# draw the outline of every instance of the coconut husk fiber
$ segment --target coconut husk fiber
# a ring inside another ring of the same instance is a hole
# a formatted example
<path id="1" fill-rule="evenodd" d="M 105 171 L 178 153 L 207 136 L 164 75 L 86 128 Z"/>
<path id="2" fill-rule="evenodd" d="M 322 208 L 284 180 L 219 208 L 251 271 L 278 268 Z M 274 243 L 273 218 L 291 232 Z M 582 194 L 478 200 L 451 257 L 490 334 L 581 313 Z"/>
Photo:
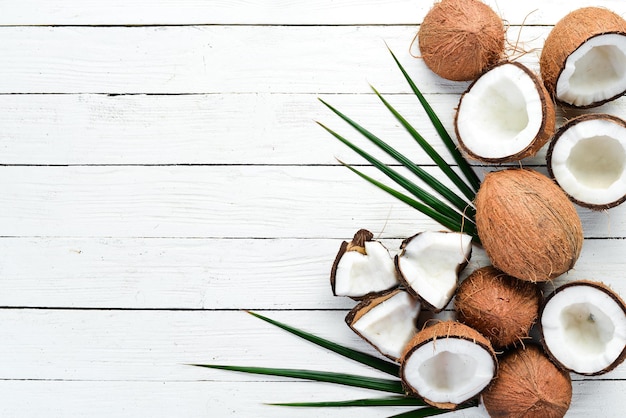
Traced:
<path id="1" fill-rule="evenodd" d="M 511 276 L 532 282 L 542 282 L 550 280 L 564 273 L 573 267 L 581 252 L 583 241 L 583 233 L 581 221 L 572 203 L 560 187 L 546 176 L 534 170 L 516 168 L 490 172 L 486 176 L 475 198 L 477 231 L 483 246 L 493 266 Z"/>
<path id="2" fill-rule="evenodd" d="M 421 56 L 428 67 L 438 75 L 449 80 L 460 81 L 474 80 L 490 67 L 499 62 L 504 53 L 505 31 L 503 21 L 490 7 L 478 0 L 444 0 L 435 4 L 425 17 L 418 32 L 418 40 Z"/>

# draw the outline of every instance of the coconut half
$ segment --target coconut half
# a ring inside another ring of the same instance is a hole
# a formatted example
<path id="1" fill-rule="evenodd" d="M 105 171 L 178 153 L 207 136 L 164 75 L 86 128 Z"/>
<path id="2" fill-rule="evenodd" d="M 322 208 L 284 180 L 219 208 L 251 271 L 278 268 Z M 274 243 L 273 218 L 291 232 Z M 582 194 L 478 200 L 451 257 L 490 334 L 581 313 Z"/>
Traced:
<path id="1" fill-rule="evenodd" d="M 343 242 L 332 266 L 330 280 L 334 296 L 347 296 L 355 299 L 359 299 L 375 293 L 384 291 L 398 286 L 399 282 L 393 259 L 384 245 L 378 241 L 373 240 L 373 235 L 369 230 L 361 229 L 354 236 L 351 242 Z"/>
<path id="2" fill-rule="evenodd" d="M 626 122 L 618 117 L 606 114 L 586 114 L 570 120 L 560 128 L 550 145 L 547 155 L 547 161 L 549 173 L 574 202 L 582 206 L 597 210 L 612 208 L 626 201 Z"/>
<path id="3" fill-rule="evenodd" d="M 621 96 L 626 90 L 626 21 L 614 12 L 600 7 L 586 7 L 571 12 L 557 23 L 546 38 L 540 59 L 540 70 L 547 90 L 561 103 L 576 107 L 585 108 L 597 106 Z"/>
<path id="4" fill-rule="evenodd" d="M 500 271 L 491 266 L 486 266 L 473 271 L 460 285 L 455 296 L 455 305 L 458 320 L 472 327 L 488 338 L 495 348 L 502 348 L 520 343 L 529 338 L 530 329 L 538 317 L 541 299 L 541 293 L 538 287 L 533 283 L 526 281 L 519 280 Z"/>
<path id="5" fill-rule="evenodd" d="M 497 63 L 504 54 L 505 31 L 502 19 L 488 6 L 479 0 L 443 0 L 435 4 L 425 17 L 419 28 L 418 39 L 421 56 L 428 67 L 439 76 L 450 80 L 459 81 L 474 80 L 491 66 Z"/>
<path id="6" fill-rule="evenodd" d="M 557 288 L 545 301 L 540 317 L 542 341 L 544 347 L 551 358 L 565 369 L 582 375 L 596 375 L 603 374 L 612 370 L 626 358 L 626 306 L 621 298 L 604 284 L 590 281 L 574 281 Z"/>
<path id="7" fill-rule="evenodd" d="M 513 277 L 533 282 L 542 282 L 550 280 L 564 273 L 572 268 L 580 255 L 583 243 L 583 235 L 582 224 L 574 205 L 560 187 L 548 177 L 534 170 L 514 168 L 487 173 L 475 198 L 477 230 L 482 244 L 493 266 Z"/>
<path id="8" fill-rule="evenodd" d="M 555 366 L 539 347 L 532 345 L 509 352 L 500 360 L 498 374 L 496 378 L 482 394 L 482 402 L 490 417 L 541 418 L 561 418 L 565 415 L 571 404 L 572 392 L 572 386 L 569 374 Z"/>
<path id="9" fill-rule="evenodd" d="M 397 289 L 378 296 L 372 296 L 363 300 L 350 311 L 346 317 L 346 322 L 350 327 L 354 331 L 382 354 L 395 361 L 399 360 L 406 345 L 417 332 L 416 323 L 420 310 L 420 303 L 412 296 L 402 289 Z"/>
<path id="10" fill-rule="evenodd" d="M 512 62 L 508 62 L 493 67 L 478 78 L 461 97 L 455 119 L 455 129 L 460 147 L 469 157 L 481 161 L 493 163 L 511 162 L 535 155 L 551 138 L 555 130 L 555 109 L 551 98 L 537 75 L 521 64 Z"/>
<path id="11" fill-rule="evenodd" d="M 488 340 L 472 328 L 454 321 L 447 321 L 438 323 L 423 330 L 416 334 L 406 347 L 401 363 L 400 376 L 406 392 L 422 397 L 427 403 L 442 409 L 450 409 L 479 395 L 497 373 L 497 361 L 495 353 Z"/>
<path id="12" fill-rule="evenodd" d="M 465 267 L 471 255 L 472 245 L 472 237 L 466 234 L 454 232 L 424 231 L 404 240 L 401 245 L 400 252 L 395 258 L 395 263 L 400 276 L 400 280 L 410 293 L 422 300 L 427 308 L 436 312 L 443 310 L 453 296 L 458 284 L 458 274 Z"/>

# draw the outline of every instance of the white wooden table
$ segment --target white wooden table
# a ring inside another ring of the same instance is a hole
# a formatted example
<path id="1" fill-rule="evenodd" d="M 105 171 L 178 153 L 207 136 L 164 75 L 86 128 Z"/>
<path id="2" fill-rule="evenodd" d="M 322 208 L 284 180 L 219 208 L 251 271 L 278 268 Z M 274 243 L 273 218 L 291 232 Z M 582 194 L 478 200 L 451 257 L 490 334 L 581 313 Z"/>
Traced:
<path id="1" fill-rule="evenodd" d="M 370 229 L 395 251 L 402 238 L 438 225 L 367 184 L 337 163 L 336 156 L 356 165 L 364 162 L 314 124 L 316 119 L 356 140 L 360 139 L 316 100 L 321 96 L 424 164 L 428 161 L 371 93 L 368 82 L 377 87 L 441 149 L 440 143 L 387 52 L 385 42 L 394 50 L 450 129 L 455 105 L 467 84 L 440 80 L 408 53 L 411 41 L 432 2 L 415 0 L 376 1 L 322 0 L 309 1 L 123 0 L 0 0 L 0 367 L 0 416 L 5 417 L 362 417 L 387 417 L 407 408 L 374 408 L 319 411 L 274 407 L 263 403 L 347 399 L 372 396 L 377 393 L 325 384 L 246 375 L 191 367 L 187 363 L 214 363 L 321 369 L 372 375 L 378 374 L 305 342 L 242 312 L 250 309 L 362 350 L 374 352 L 348 329 L 342 320 L 354 302 L 331 296 L 328 274 L 339 244 L 361 227 Z M 605 281 L 626 296 L 626 205 L 601 214 L 580 209 L 586 238 L 580 262 L 562 281 L 583 278 Z M 525 49 L 539 48 L 553 24 L 571 9 L 600 4 L 626 16 L 624 1 L 488 1 L 511 25 L 507 36 L 515 43 L 524 18 L 529 15 L 519 37 Z M 574 400 L 568 417 L 622 417 L 626 408 L 626 366 L 600 378 L 574 377 Z M 599 109 L 626 118 L 626 102 L 622 99 Z M 523 164 L 545 170 L 543 153 Z M 538 51 L 520 59 L 537 71 Z M 478 249 L 469 270 L 487 261 Z M 460 417 L 482 416 L 476 409 L 451 414 Z"/>

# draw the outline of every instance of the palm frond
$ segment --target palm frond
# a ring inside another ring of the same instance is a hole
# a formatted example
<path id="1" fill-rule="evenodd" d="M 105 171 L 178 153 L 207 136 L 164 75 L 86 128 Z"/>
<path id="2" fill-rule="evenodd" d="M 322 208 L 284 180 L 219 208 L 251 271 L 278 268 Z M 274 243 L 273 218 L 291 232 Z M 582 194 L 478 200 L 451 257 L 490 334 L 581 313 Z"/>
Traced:
<path id="1" fill-rule="evenodd" d="M 378 406 L 426 406 L 427 404 L 422 400 L 418 398 L 406 396 L 388 396 L 390 397 L 376 398 L 371 398 L 341 401 L 304 402 L 290 403 L 273 403 L 268 405 L 296 407 L 365 407 Z"/>

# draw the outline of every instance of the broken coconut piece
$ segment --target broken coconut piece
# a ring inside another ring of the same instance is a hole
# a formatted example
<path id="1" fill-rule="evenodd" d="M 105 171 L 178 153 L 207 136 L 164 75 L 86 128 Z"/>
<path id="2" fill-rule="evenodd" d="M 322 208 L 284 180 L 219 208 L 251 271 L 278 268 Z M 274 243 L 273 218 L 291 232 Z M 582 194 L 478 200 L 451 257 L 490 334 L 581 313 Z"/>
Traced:
<path id="1" fill-rule="evenodd" d="M 443 310 L 453 296 L 458 284 L 458 274 L 465 266 L 469 260 L 472 248 L 472 237 L 466 234 L 454 232 L 425 231 L 417 234 L 403 241 L 400 248 L 400 252 L 395 258 L 396 267 L 400 275 L 400 280 L 410 293 L 419 298 L 424 302 L 427 308 L 436 312 Z"/>
<path id="2" fill-rule="evenodd" d="M 581 280 L 568 283 L 559 287 L 546 299 L 540 317 L 542 342 L 546 351 L 554 361 L 565 369 L 582 375 L 596 375 L 603 374 L 612 370 L 626 358 L 626 307 L 619 295 L 601 283 Z"/>
<path id="3" fill-rule="evenodd" d="M 626 90 L 626 21 L 614 12 L 600 7 L 587 7 L 573 11 L 557 22 L 545 41 L 540 60 L 541 75 L 547 89 L 558 102 L 575 107 L 585 108 L 597 106 L 621 96 Z"/>
<path id="4" fill-rule="evenodd" d="M 474 329 L 455 321 L 445 321 L 426 328 L 416 334 L 406 347 L 401 364 L 400 375 L 404 388 L 408 393 L 422 397 L 428 403 L 441 409 L 450 409 L 477 396 L 490 382 L 497 373 L 497 361 L 495 353 L 488 340 Z"/>
<path id="5" fill-rule="evenodd" d="M 385 291 L 398 286 L 399 282 L 395 268 L 394 262 L 385 246 L 377 241 L 373 240 L 373 235 L 369 230 L 361 229 L 354 236 L 351 242 L 343 242 L 333 264 L 330 277 L 333 294 L 337 296 L 346 296 L 359 299 L 373 293 Z"/>
<path id="6" fill-rule="evenodd" d="M 618 117 L 606 114 L 586 114 L 570 120 L 560 128 L 551 143 L 546 157 L 549 173 L 574 202 L 582 206 L 597 210 L 603 210 L 617 206 L 626 200 L 626 122 Z"/>
<path id="7" fill-rule="evenodd" d="M 569 374 L 555 366 L 539 347 L 532 345 L 517 349 L 505 355 L 499 362 L 499 368 L 497 376 L 482 395 L 482 402 L 490 417 L 545 418 L 560 418 L 565 415 L 571 403 L 572 393 L 572 386 Z"/>
<path id="8" fill-rule="evenodd" d="M 416 321 L 420 311 L 420 303 L 412 296 L 400 288 L 380 295 L 371 296 L 363 300 L 350 311 L 346 317 L 346 322 L 352 330 L 368 342 L 382 354 L 395 361 L 399 360 L 406 345 L 417 331 L 416 326 Z"/>
<path id="9" fill-rule="evenodd" d="M 472 158 L 483 162 L 498 163 L 515 161 L 534 155 L 545 145 L 555 132 L 555 109 L 551 98 L 536 74 L 521 64 L 512 62 L 506 62 L 492 68 L 480 76 L 461 97 L 455 119 L 455 129 L 461 149 Z"/>
<path id="10" fill-rule="evenodd" d="M 446 79 L 457 81 L 464 81 L 473 80 L 490 67 L 498 62 L 504 54 L 505 44 L 505 26 L 501 18 L 489 6 L 478 0 L 444 0 L 436 2 L 424 18 L 419 28 L 418 39 L 421 56 L 426 64 L 434 73 Z"/>
<path id="11" fill-rule="evenodd" d="M 565 193 L 548 177 L 533 170 L 516 168 L 496 171 L 487 174 L 475 198 L 476 212 L 476 226 L 483 246 L 493 266 L 513 277 L 533 282 L 542 282 L 550 280 L 570 270 L 578 259 L 583 243 L 582 223 L 574 206 Z"/>
<path id="12" fill-rule="evenodd" d="M 495 348 L 502 348 L 520 343 L 529 338 L 530 329 L 537 319 L 541 300 L 541 293 L 537 285 L 530 282 L 517 279 L 502 272 L 491 266 L 486 266 L 473 271 L 460 285 L 455 296 L 455 306 L 457 313 L 457 320 L 475 329 L 488 338 Z"/>

